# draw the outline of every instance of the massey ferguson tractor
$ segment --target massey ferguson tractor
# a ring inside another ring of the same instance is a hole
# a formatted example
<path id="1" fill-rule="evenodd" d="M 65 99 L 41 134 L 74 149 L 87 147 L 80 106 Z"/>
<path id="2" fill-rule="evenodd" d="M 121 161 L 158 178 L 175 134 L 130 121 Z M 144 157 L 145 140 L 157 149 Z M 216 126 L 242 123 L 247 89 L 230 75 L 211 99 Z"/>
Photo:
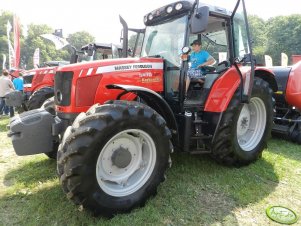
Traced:
<path id="1" fill-rule="evenodd" d="M 35 109 L 41 107 L 41 106 L 45 100 L 53 96 L 54 96 L 54 88 L 53 90 L 54 82 L 54 78 L 57 66 L 61 66 L 61 62 L 57 62 L 57 65 L 53 64 L 50 65 L 46 64 L 45 67 L 38 68 L 29 70 L 23 75 L 24 87 L 24 110 L 30 110 Z M 68 63 L 63 63 L 66 64 Z"/>
<path id="2" fill-rule="evenodd" d="M 178 151 L 194 154 L 209 153 L 217 162 L 230 166 L 244 166 L 256 161 L 267 146 L 267 140 L 271 131 L 273 119 L 273 91 L 277 92 L 277 84 L 273 75 L 268 69 L 255 69 L 250 43 L 247 19 L 244 0 L 238 0 L 233 12 L 197 2 L 180 1 L 164 6 L 149 13 L 144 17 L 145 31 L 140 57 L 104 60 L 63 66 L 57 69 L 55 79 L 55 115 L 51 114 L 45 108 L 29 111 L 11 119 L 9 135 L 17 155 L 28 155 L 42 153 L 53 153 L 57 151 L 57 170 L 62 187 L 68 198 L 78 205 L 98 215 L 111 216 L 118 213 L 128 212 L 136 207 L 143 206 L 148 198 L 156 194 L 157 188 L 165 179 L 165 172 L 171 164 L 171 152 Z M 214 67 L 206 67 L 206 79 L 202 85 L 197 81 L 192 81 L 187 94 L 185 89 L 189 60 L 188 56 L 190 43 L 196 39 L 202 39 L 204 49 L 209 50 L 216 57 L 221 52 L 227 52 L 227 59 Z M 123 45 L 123 51 L 127 51 L 127 46 Z M 123 43 L 127 43 L 126 36 Z"/>
<path id="3" fill-rule="evenodd" d="M 274 124 L 272 132 L 273 135 L 290 140 L 299 144 L 301 144 L 301 60 L 292 66 L 286 67 L 275 67 L 271 68 L 271 69 L 275 75 L 278 86 L 278 90 L 275 94 L 276 105 L 275 103 L 276 114 L 274 120 Z"/>

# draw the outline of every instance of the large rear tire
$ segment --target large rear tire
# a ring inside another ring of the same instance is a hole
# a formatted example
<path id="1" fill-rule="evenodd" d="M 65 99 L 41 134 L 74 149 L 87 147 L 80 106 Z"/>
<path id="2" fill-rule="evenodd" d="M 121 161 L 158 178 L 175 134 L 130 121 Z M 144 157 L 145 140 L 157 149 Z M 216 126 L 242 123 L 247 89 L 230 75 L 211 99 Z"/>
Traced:
<path id="1" fill-rule="evenodd" d="M 158 185 L 165 179 L 165 172 L 169 164 L 169 155 L 172 150 L 172 146 L 170 142 L 171 134 L 170 130 L 166 126 L 166 122 L 161 116 L 152 109 L 145 105 L 137 102 L 114 101 L 110 104 L 100 105 L 94 105 L 85 113 L 81 113 L 75 120 L 72 126 L 67 128 L 58 152 L 58 172 L 63 189 L 69 199 L 70 199 L 76 204 L 81 206 L 97 215 L 111 216 L 115 214 L 127 212 L 136 207 L 144 205 L 147 199 L 156 193 Z"/>
<path id="2" fill-rule="evenodd" d="M 220 163 L 230 166 L 240 166 L 247 165 L 256 160 L 261 156 L 262 152 L 267 146 L 267 141 L 270 136 L 273 121 L 273 110 L 274 100 L 272 96 L 272 91 L 267 82 L 259 78 L 255 78 L 251 99 L 249 104 L 240 104 L 239 97 L 237 93 L 231 101 L 227 109 L 223 114 L 218 131 L 215 137 L 212 153 L 212 157 Z"/>
<path id="3" fill-rule="evenodd" d="M 40 89 L 34 92 L 30 97 L 28 101 L 28 110 L 31 110 L 40 108 L 47 99 L 53 97 L 54 95 L 54 89 L 51 87 L 46 87 L 41 89 Z"/>

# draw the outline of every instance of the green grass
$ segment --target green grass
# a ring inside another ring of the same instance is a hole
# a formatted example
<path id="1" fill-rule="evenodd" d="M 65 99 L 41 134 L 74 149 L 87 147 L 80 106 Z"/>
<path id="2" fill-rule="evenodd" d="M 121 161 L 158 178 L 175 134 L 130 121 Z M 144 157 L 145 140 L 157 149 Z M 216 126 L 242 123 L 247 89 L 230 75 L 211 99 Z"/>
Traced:
<path id="1" fill-rule="evenodd" d="M 56 163 L 43 155 L 21 157 L 15 155 L 10 140 L 6 136 L 8 119 L 0 119 L 0 225 L 232 225 L 279 225 L 266 218 L 265 209 L 270 205 L 283 205 L 293 209 L 299 216 L 301 212 L 301 147 L 282 140 L 271 140 L 261 159 L 247 167 L 239 168 L 228 168 L 217 164 L 207 156 L 194 156 L 182 154 L 173 154 L 173 167 L 167 171 L 167 179 L 159 188 L 156 196 L 148 201 L 145 207 L 137 209 L 128 214 L 118 215 L 111 219 L 95 218 L 85 211 L 78 210 L 76 206 L 69 202 L 62 191 L 56 176 Z"/>

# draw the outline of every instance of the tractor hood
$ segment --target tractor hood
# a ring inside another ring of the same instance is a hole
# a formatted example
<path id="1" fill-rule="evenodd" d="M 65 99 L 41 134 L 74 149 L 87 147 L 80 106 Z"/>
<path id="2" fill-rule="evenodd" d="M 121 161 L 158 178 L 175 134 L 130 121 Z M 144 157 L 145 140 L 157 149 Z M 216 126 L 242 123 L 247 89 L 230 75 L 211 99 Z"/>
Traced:
<path id="1" fill-rule="evenodd" d="M 68 65 L 58 68 L 55 78 L 55 99 L 58 111 L 66 113 L 70 112 L 74 113 L 86 111 L 91 105 L 98 103 L 102 104 L 107 101 L 120 98 L 118 97 L 123 91 L 118 89 L 112 90 L 107 87 L 115 84 L 142 87 L 149 89 L 155 92 L 163 92 L 164 75 L 163 71 L 164 65 L 162 58 L 122 58 L 120 59 L 115 59 L 95 61 Z M 129 95 L 121 97 L 127 100 L 132 100 L 136 95 Z"/>

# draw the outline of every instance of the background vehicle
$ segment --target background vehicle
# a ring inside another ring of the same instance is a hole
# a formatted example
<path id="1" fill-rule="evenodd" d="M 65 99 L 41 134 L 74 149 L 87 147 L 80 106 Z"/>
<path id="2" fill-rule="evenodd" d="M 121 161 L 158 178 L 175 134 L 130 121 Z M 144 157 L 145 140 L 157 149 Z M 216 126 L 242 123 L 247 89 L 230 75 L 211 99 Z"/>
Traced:
<path id="1" fill-rule="evenodd" d="M 250 164 L 258 159 L 264 149 L 272 127 L 273 103 L 272 93 L 277 91 L 277 85 L 272 73 L 264 68 L 255 69 L 251 50 L 244 0 L 238 0 L 233 12 L 217 7 L 186 1 L 179 1 L 162 7 L 147 14 L 144 19 L 146 25 L 140 58 L 130 58 L 96 61 L 70 65 L 58 68 L 55 77 L 55 92 L 56 113 L 55 117 L 46 110 L 41 109 L 33 110 L 11 120 L 9 133 L 15 150 L 18 155 L 24 155 L 42 153 L 52 153 L 56 151 L 56 145 L 59 141 L 57 169 L 64 192 L 76 204 L 97 214 L 108 215 L 125 212 L 144 204 L 148 198 L 156 193 L 158 185 L 165 179 L 165 172 L 171 163 L 170 154 L 175 150 L 193 154 L 208 153 L 218 162 L 232 166 L 241 166 Z M 208 70 L 203 88 L 191 86 L 190 99 L 185 99 L 185 84 L 188 66 L 188 61 L 180 57 L 181 53 L 188 54 L 191 40 L 202 39 L 203 35 L 214 41 L 210 51 L 220 51 L 220 45 L 226 51 L 229 60 L 221 62 L 216 68 Z M 123 53 L 127 51 L 126 26 L 124 26 L 124 38 Z"/>
<path id="2" fill-rule="evenodd" d="M 276 115 L 274 119 L 275 124 L 272 131 L 273 135 L 288 139 L 301 145 L 301 60 L 292 66 L 284 67 L 276 67 L 270 68 L 273 72 L 277 81 L 278 86 L 278 90 L 275 94 L 276 105 Z"/>

